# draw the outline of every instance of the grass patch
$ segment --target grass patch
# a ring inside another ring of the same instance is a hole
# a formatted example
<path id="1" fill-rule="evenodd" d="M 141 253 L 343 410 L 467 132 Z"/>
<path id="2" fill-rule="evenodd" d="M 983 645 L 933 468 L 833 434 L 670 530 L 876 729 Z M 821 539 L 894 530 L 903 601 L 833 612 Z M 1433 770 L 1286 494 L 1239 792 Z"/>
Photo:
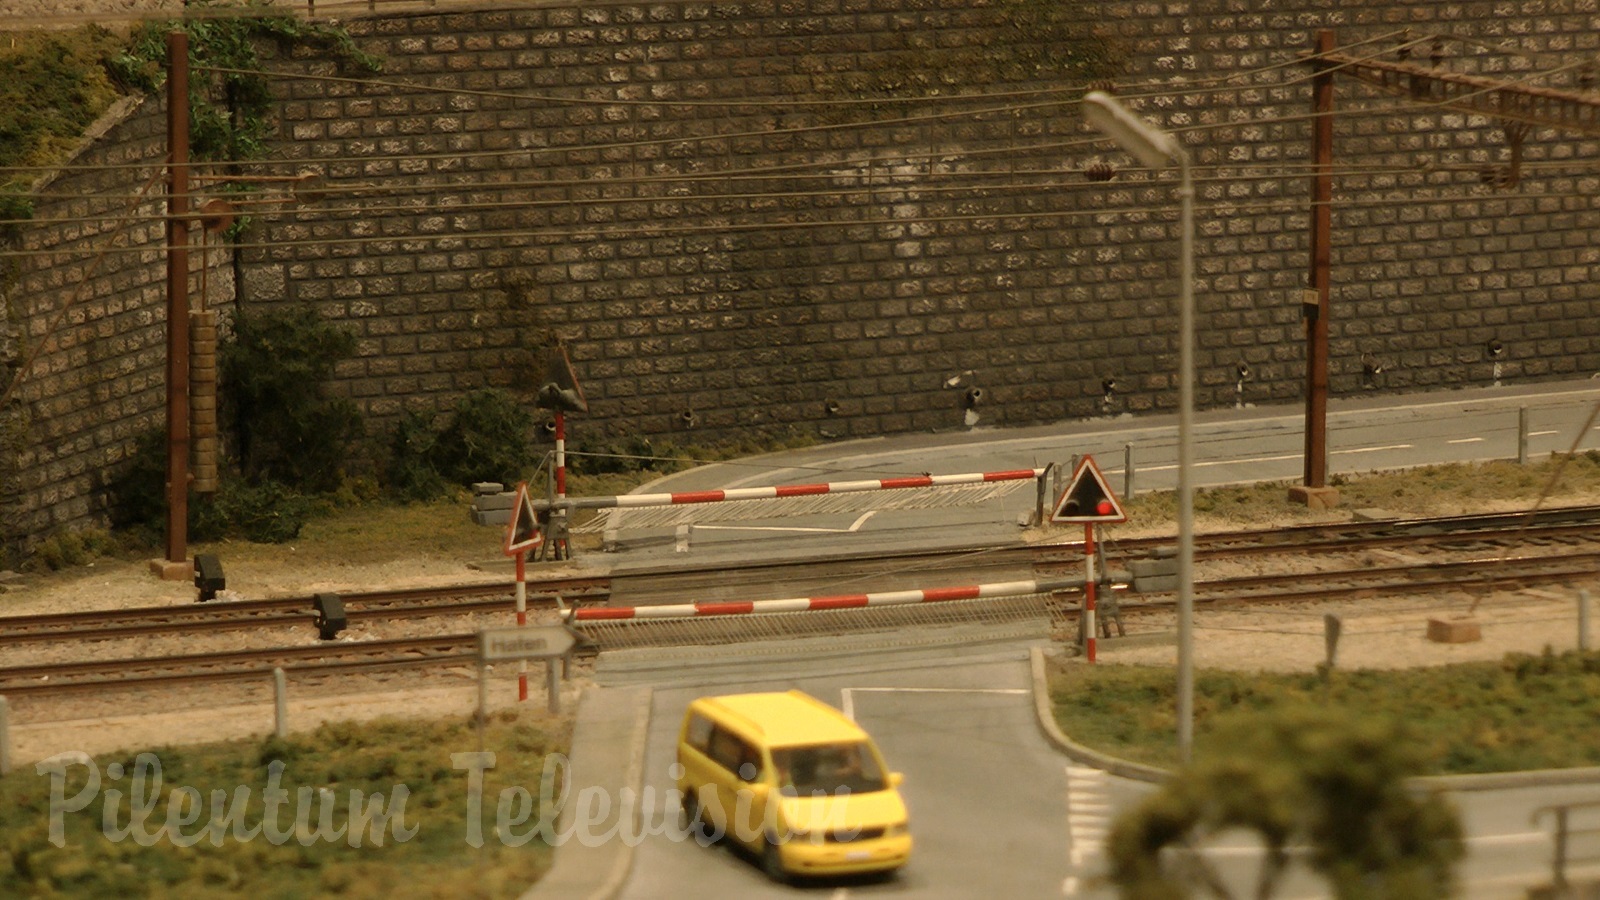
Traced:
<path id="1" fill-rule="evenodd" d="M 122 897 L 247 896 L 260 900 L 317 896 L 494 898 L 518 896 L 550 867 L 552 849 L 537 835 L 518 847 L 499 838 L 495 822 L 502 789 L 521 786 L 533 797 L 529 820 L 506 831 L 519 836 L 534 832 L 545 756 L 567 750 L 569 724 L 535 724 L 510 711 L 493 716 L 485 731 L 484 749 L 496 753 L 496 767 L 484 772 L 478 849 L 469 845 L 468 764 L 454 765 L 450 755 L 478 751 L 477 730 L 467 721 L 381 720 L 366 724 L 336 723 L 292 737 L 162 748 L 147 754 L 107 754 L 94 759 L 93 766 L 61 763 L 57 799 L 76 800 L 98 771 L 99 791 L 85 795 L 81 810 L 60 812 L 52 841 L 52 776 L 24 766 L 0 781 L 0 896 Z M 135 777 L 142 760 L 153 809 L 141 825 L 134 822 Z M 271 829 L 263 829 L 274 769 L 282 766 L 277 782 L 285 799 Z M 173 837 L 171 812 L 190 809 L 182 795 L 191 787 L 203 801 Z M 360 791 L 359 809 L 369 812 L 375 799 L 392 819 L 352 818 L 351 791 Z M 245 797 L 236 823 L 218 813 Z M 512 824 L 520 809 L 509 803 Z"/>
<path id="2" fill-rule="evenodd" d="M 1219 722 L 1235 712 L 1286 710 L 1309 703 L 1328 711 L 1401 723 L 1408 740 L 1422 748 L 1430 774 L 1463 774 L 1600 765 L 1600 653 L 1571 651 L 1559 654 L 1547 649 L 1542 655 L 1513 653 L 1496 662 L 1478 662 L 1405 670 L 1335 670 L 1327 680 L 1319 673 L 1270 673 L 1199 670 L 1195 676 L 1195 746 L 1198 753 Z M 1057 662 L 1049 681 L 1056 722 L 1076 742 L 1127 760 L 1165 767 L 1176 766 L 1176 675 L 1172 667 L 1105 664 L 1093 666 Z"/>

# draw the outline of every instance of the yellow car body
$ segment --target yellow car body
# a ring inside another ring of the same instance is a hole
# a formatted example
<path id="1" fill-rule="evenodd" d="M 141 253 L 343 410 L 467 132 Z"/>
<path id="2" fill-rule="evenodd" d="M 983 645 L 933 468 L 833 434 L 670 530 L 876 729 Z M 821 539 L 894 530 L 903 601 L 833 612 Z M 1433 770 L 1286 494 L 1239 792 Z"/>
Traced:
<path id="1" fill-rule="evenodd" d="M 686 816 L 700 835 L 731 840 L 759 856 L 767 873 L 780 880 L 795 875 L 834 875 L 891 871 L 906 865 L 912 848 L 906 807 L 898 789 L 903 776 L 888 770 L 876 745 L 865 731 L 836 709 L 800 691 L 708 696 L 691 702 L 680 730 L 676 759 L 682 768 L 676 780 Z"/>

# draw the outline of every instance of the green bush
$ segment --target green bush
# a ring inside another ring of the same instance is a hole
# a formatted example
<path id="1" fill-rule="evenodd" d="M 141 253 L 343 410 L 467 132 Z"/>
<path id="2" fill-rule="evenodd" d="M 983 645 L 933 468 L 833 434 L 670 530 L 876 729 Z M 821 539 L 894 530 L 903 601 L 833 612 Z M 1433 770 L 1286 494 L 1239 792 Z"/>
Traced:
<path id="1" fill-rule="evenodd" d="M 230 538 L 241 538 L 258 543 L 285 543 L 298 537 L 305 524 L 317 511 L 317 501 L 274 481 L 251 484 L 234 479 L 224 479 L 217 493 L 193 497 L 189 505 L 190 537 L 198 541 L 218 541 Z"/>
<path id="2" fill-rule="evenodd" d="M 189 496 L 187 526 L 191 539 L 204 541 L 240 538 L 263 543 L 280 543 L 294 539 L 319 506 L 316 500 L 276 482 L 268 481 L 253 485 L 225 472 L 217 494 Z M 111 484 L 111 522 L 130 541 L 145 544 L 159 544 L 166 529 L 166 445 L 164 429 L 154 429 L 138 436 L 135 452 Z"/>
<path id="3" fill-rule="evenodd" d="M 336 490 L 346 474 L 346 465 L 364 431 L 358 411 L 351 401 L 325 397 L 322 390 L 336 363 L 354 352 L 356 338 L 326 322 L 310 306 L 235 316 L 231 338 L 221 344 L 219 361 L 224 405 L 243 475 L 252 483 L 277 482 L 297 492 L 321 493 Z"/>
<path id="4" fill-rule="evenodd" d="M 423 501 L 433 499 L 445 493 L 448 485 L 435 466 L 432 456 L 438 437 L 429 417 L 408 411 L 391 432 L 385 486 L 388 494 L 401 501 Z"/>
<path id="5" fill-rule="evenodd" d="M 449 484 L 464 485 L 479 481 L 497 481 L 511 484 L 523 479 L 532 467 L 534 456 L 531 446 L 534 417 L 507 392 L 495 389 L 485 389 L 466 395 L 457 405 L 453 413 L 428 450 L 427 457 L 435 471 Z"/>

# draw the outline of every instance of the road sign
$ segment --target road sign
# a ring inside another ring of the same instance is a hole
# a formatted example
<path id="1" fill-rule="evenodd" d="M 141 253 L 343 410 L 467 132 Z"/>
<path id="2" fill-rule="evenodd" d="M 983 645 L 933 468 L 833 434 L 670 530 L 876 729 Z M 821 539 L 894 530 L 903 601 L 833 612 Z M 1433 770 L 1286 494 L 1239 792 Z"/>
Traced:
<path id="1" fill-rule="evenodd" d="M 504 553 L 509 557 L 541 547 L 544 539 L 529 497 L 526 482 L 519 484 L 512 507 L 505 538 Z"/>
<path id="2" fill-rule="evenodd" d="M 1127 515 L 1091 456 L 1085 455 L 1075 471 L 1069 484 L 1058 499 L 1050 521 L 1054 523 L 1121 523 L 1127 520 Z"/>
<path id="3" fill-rule="evenodd" d="M 531 626 L 479 631 L 480 659 L 484 662 L 531 659 L 549 659 L 563 656 L 575 645 L 575 639 L 572 633 L 562 626 Z"/>

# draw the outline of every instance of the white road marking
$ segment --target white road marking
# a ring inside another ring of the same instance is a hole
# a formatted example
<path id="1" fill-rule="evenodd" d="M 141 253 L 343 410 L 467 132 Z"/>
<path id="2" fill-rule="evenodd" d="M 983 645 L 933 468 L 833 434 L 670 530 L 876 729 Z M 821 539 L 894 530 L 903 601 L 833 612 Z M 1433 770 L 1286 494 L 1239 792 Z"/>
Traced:
<path id="1" fill-rule="evenodd" d="M 1087 874 L 1087 861 L 1098 857 L 1110 827 L 1112 808 L 1107 796 L 1107 774 L 1101 769 L 1067 764 L 1065 768 L 1065 800 L 1068 828 L 1068 861 L 1075 874 L 1066 877 L 1062 886 L 1062 895 L 1072 895 L 1076 893 L 1083 876 Z"/>
<path id="2" fill-rule="evenodd" d="M 864 523 L 878 511 L 870 510 L 862 514 L 847 528 L 760 526 L 727 526 L 692 524 L 682 524 L 677 527 L 675 552 L 688 552 L 693 532 L 699 530 L 798 533 L 853 533 L 859 530 Z"/>
<path id="3" fill-rule="evenodd" d="M 1554 430 L 1549 430 L 1545 431 L 1535 431 L 1529 432 L 1529 437 L 1544 436 L 1558 434 L 1558 432 Z"/>
<path id="4" fill-rule="evenodd" d="M 1447 441 L 1448 444 L 1464 444 L 1484 442 L 1485 439 L 1481 437 L 1471 437 L 1473 438 L 1457 439 L 1452 439 Z"/>
<path id="5" fill-rule="evenodd" d="M 841 689 L 841 710 L 846 717 L 854 721 L 855 717 L 853 711 L 855 692 L 874 693 L 959 693 L 1015 695 L 1030 694 L 1032 690 L 1023 688 L 1009 689 L 976 689 L 954 688 L 904 687 L 855 687 Z"/>

